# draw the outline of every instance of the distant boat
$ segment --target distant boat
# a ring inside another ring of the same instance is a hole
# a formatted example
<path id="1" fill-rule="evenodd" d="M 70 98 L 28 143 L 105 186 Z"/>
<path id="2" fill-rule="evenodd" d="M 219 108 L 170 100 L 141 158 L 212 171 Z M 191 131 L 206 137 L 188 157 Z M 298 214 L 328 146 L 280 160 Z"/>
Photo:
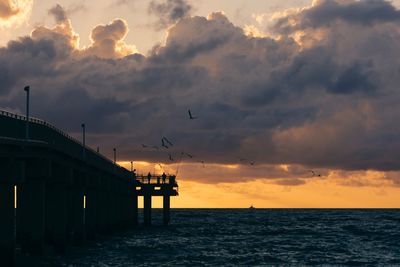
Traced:
<path id="1" fill-rule="evenodd" d="M 256 208 L 252 205 L 248 208 L 250 209 L 254 209 Z"/>

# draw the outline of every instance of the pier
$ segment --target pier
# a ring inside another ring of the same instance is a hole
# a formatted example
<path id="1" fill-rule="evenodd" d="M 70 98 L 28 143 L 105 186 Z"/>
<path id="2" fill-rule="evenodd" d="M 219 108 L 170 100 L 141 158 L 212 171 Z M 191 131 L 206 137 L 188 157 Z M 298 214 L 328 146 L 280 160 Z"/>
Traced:
<path id="1" fill-rule="evenodd" d="M 151 225 L 151 205 L 153 196 L 163 197 L 163 224 L 168 225 L 170 218 L 170 196 L 178 196 L 178 184 L 175 176 L 167 175 L 138 176 L 98 153 L 45 121 L 1 111 L 0 112 L 0 266 L 14 266 L 16 247 L 20 247 L 23 252 L 43 254 L 45 245 L 49 245 L 62 254 L 70 244 L 80 245 L 87 240 L 94 240 L 98 234 L 106 234 L 134 227 L 139 223 L 138 214 L 138 197 L 143 196 L 144 204 L 144 225 Z"/>

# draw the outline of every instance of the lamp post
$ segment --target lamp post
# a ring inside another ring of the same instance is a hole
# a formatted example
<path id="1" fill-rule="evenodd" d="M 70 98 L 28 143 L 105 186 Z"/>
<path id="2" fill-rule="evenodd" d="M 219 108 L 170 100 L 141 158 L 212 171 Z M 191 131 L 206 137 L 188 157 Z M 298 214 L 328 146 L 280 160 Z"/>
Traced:
<path id="1" fill-rule="evenodd" d="M 25 91 L 27 95 L 26 100 L 26 134 L 25 138 L 28 139 L 29 139 L 29 109 L 30 93 L 30 86 L 26 86 L 24 87 L 24 91 Z"/>
<path id="2" fill-rule="evenodd" d="M 113 148 L 114 156 L 114 164 L 116 164 L 116 148 Z"/>
<path id="3" fill-rule="evenodd" d="M 82 130 L 82 139 L 83 147 L 82 154 L 84 160 L 85 158 L 85 149 L 86 151 L 85 144 L 85 127 L 86 129 L 85 123 L 83 123 L 81 124 Z"/>
<path id="4" fill-rule="evenodd" d="M 133 161 L 129 162 L 131 163 L 131 172 L 133 172 Z"/>

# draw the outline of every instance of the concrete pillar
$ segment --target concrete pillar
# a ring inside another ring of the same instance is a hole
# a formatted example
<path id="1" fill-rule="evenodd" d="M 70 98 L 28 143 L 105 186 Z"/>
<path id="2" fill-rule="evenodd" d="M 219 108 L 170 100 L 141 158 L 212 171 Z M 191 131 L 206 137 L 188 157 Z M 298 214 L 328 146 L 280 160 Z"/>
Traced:
<path id="1" fill-rule="evenodd" d="M 97 204 L 97 195 L 98 195 L 95 188 L 87 188 L 86 193 L 86 202 L 85 215 L 85 219 L 86 235 L 89 240 L 93 240 L 96 238 L 97 232 L 97 221 L 98 217 L 97 212 L 98 211 Z"/>
<path id="2" fill-rule="evenodd" d="M 73 227 L 73 233 L 74 243 L 79 245 L 83 243 L 85 240 L 85 211 L 83 207 L 84 195 L 84 189 L 80 186 L 76 185 L 72 187 L 72 205 Z"/>
<path id="3" fill-rule="evenodd" d="M 14 185 L 6 183 L 0 183 L 0 262 L 1 266 L 15 266 L 15 249 L 16 237 L 15 220 L 14 197 Z"/>
<path id="4" fill-rule="evenodd" d="M 150 226 L 151 224 L 151 219 L 152 199 L 151 194 L 145 194 L 143 200 L 144 198 L 144 225 L 146 226 Z"/>
<path id="5" fill-rule="evenodd" d="M 29 180 L 18 186 L 18 201 L 17 210 L 19 225 L 18 231 L 21 239 L 21 243 L 23 251 L 31 253 L 42 254 L 44 247 L 45 225 L 45 180 Z"/>
<path id="6" fill-rule="evenodd" d="M 136 226 L 138 225 L 138 196 L 135 194 L 133 194 L 132 201 L 133 211 L 132 209 L 133 217 L 133 225 Z"/>
<path id="7" fill-rule="evenodd" d="M 97 226 L 99 230 L 99 232 L 104 233 L 108 232 L 107 231 L 107 219 L 106 200 L 106 194 L 105 189 L 103 184 L 101 184 L 99 189 L 98 192 L 97 204 L 96 208 L 97 212 Z"/>
<path id="8" fill-rule="evenodd" d="M 68 231 L 67 229 L 68 213 L 69 187 L 67 184 L 59 182 L 59 183 L 48 184 L 45 189 L 46 193 L 46 238 L 54 247 L 59 253 L 64 253 L 66 249 Z"/>
<path id="9" fill-rule="evenodd" d="M 170 196 L 168 195 L 164 195 L 163 198 L 163 223 L 166 227 L 169 224 L 170 220 Z"/>

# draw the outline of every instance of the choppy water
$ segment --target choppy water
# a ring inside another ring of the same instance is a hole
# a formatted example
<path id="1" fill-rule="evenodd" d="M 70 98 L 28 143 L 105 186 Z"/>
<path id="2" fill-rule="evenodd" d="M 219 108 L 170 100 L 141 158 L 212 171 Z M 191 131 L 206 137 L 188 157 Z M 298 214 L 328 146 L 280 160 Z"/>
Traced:
<path id="1" fill-rule="evenodd" d="M 168 227 L 156 226 L 149 228 L 140 227 L 136 230 L 123 234 L 103 238 L 99 241 L 88 243 L 85 247 L 73 249 L 66 257 L 57 257 L 47 258 L 43 264 L 58 266 L 228 266 L 325 265 L 350 265 L 354 266 L 379 265 L 400 266 L 400 210 L 281 210 L 259 209 L 255 210 L 215 209 L 179 209 L 172 211 L 172 225 Z M 154 223 L 161 223 L 161 211 L 156 209 Z"/>

